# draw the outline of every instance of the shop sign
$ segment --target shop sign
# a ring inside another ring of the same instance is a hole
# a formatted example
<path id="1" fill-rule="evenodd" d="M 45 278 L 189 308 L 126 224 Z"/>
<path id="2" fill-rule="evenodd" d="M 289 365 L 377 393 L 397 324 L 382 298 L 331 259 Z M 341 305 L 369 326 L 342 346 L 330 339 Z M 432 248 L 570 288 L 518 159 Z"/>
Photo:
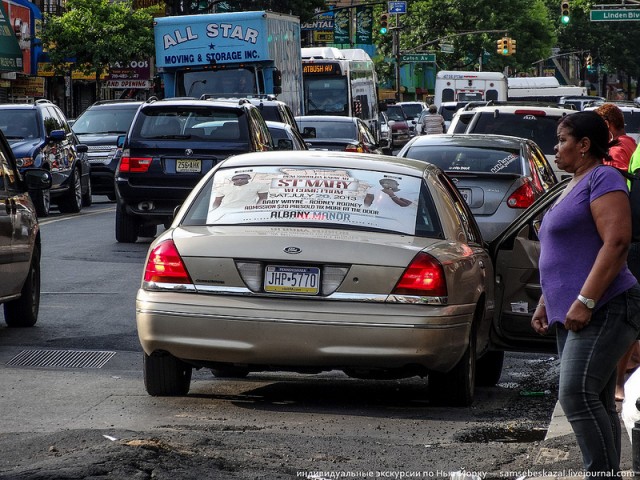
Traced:
<path id="1" fill-rule="evenodd" d="M 151 88 L 151 80 L 106 80 L 106 87 L 109 88 L 119 89 L 130 88 L 148 89 Z"/>

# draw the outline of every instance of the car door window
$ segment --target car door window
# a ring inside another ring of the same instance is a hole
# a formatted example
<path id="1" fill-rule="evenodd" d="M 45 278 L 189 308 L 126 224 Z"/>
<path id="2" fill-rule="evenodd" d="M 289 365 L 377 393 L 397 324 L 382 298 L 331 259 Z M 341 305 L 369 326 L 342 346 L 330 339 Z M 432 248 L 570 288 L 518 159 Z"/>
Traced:
<path id="1" fill-rule="evenodd" d="M 43 118 L 43 121 L 45 129 L 46 135 L 49 136 L 53 130 L 58 130 L 63 128 L 59 118 L 55 114 L 52 109 L 46 108 L 42 108 L 41 110 Z"/>

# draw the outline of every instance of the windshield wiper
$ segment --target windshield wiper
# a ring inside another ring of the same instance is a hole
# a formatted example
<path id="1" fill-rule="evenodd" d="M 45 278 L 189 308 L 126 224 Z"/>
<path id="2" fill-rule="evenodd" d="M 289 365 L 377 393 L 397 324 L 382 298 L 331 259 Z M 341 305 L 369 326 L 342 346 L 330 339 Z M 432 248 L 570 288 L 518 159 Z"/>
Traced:
<path id="1" fill-rule="evenodd" d="M 191 138 L 191 135 L 180 134 L 177 134 L 173 135 L 161 135 L 149 137 L 145 138 L 152 139 L 187 139 Z"/>

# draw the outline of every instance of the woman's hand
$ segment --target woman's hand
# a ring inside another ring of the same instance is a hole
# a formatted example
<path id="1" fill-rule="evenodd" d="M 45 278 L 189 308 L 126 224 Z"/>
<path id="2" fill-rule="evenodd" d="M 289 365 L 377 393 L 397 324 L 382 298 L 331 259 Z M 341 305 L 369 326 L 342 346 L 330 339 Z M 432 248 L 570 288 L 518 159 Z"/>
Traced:
<path id="1" fill-rule="evenodd" d="M 589 324 L 593 312 L 577 299 L 571 306 L 567 314 L 564 325 L 566 330 L 577 332 L 583 329 Z"/>
<path id="2" fill-rule="evenodd" d="M 546 309 L 544 304 L 539 303 L 533 315 L 531 322 L 532 327 L 535 331 L 541 335 L 546 335 L 548 331 L 548 321 L 546 313 Z"/>

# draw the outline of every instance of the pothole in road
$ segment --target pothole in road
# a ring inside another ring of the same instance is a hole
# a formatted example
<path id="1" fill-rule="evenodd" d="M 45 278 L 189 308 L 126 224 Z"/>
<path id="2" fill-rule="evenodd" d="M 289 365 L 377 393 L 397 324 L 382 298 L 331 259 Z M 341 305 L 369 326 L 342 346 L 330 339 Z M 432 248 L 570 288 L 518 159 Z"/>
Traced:
<path id="1" fill-rule="evenodd" d="M 491 442 L 512 443 L 529 443 L 544 440 L 547 430 L 542 428 L 522 428 L 518 427 L 512 428 L 506 428 L 488 427 L 474 430 L 470 432 L 463 432 L 457 436 L 457 440 L 464 443 L 487 443 Z"/>

